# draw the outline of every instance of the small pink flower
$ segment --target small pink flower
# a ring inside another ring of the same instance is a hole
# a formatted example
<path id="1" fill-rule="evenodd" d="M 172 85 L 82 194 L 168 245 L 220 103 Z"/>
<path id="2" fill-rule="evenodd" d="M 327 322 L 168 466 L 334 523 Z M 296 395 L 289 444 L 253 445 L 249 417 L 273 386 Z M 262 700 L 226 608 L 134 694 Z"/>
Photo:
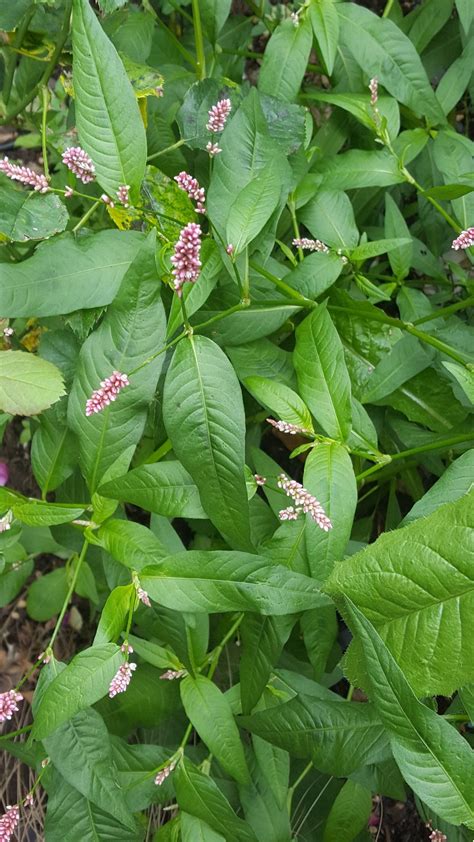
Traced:
<path id="1" fill-rule="evenodd" d="M 26 807 L 30 807 L 34 806 L 34 798 L 32 793 L 31 792 L 26 795 L 26 796 L 23 802 L 23 806 Z"/>
<path id="2" fill-rule="evenodd" d="M 296 520 L 298 516 L 301 512 L 309 514 L 322 530 L 327 532 L 332 528 L 332 524 L 330 520 L 326 515 L 320 502 L 305 488 L 301 484 L 294 480 L 289 479 L 283 472 L 278 478 L 278 487 L 285 492 L 287 496 L 291 497 L 296 505 L 296 508 L 290 507 L 279 514 L 281 520 Z M 286 513 L 285 517 L 281 516 Z"/>
<path id="3" fill-rule="evenodd" d="M 369 89 L 371 96 L 370 102 L 372 106 L 375 106 L 378 100 L 378 80 L 376 76 L 370 80 L 369 85 Z"/>
<path id="4" fill-rule="evenodd" d="M 199 277 L 201 266 L 200 256 L 201 240 L 201 229 L 199 225 L 195 223 L 190 223 L 182 229 L 171 260 L 174 267 L 172 273 L 175 279 L 175 289 L 179 297 L 181 297 L 183 284 L 187 282 L 195 283 Z"/>
<path id="5" fill-rule="evenodd" d="M 137 589 L 137 596 L 140 601 L 147 607 L 151 607 L 151 602 L 148 593 L 143 588 L 139 587 Z"/>
<path id="6" fill-rule="evenodd" d="M 205 200 L 206 200 L 204 188 L 200 187 L 199 182 L 189 174 L 182 170 L 174 179 L 180 188 L 186 192 L 190 198 L 196 202 L 196 212 L 204 214 L 206 212 L 205 207 Z"/>
<path id="7" fill-rule="evenodd" d="M 254 477 L 255 481 L 258 486 L 263 486 L 267 483 L 267 478 L 261 475 L 255 473 Z"/>
<path id="8" fill-rule="evenodd" d="M 235 249 L 234 245 L 230 243 L 226 247 L 226 253 L 230 256 L 232 256 L 234 253 Z"/>
<path id="9" fill-rule="evenodd" d="M 295 238 L 292 242 L 294 246 L 301 248 L 301 249 L 326 253 L 329 252 L 328 246 L 318 239 L 300 238 Z"/>
<path id="10" fill-rule="evenodd" d="M 282 420 L 276 421 L 270 417 L 265 420 L 274 427 L 281 432 L 286 433 L 292 435 L 300 434 L 307 435 L 312 435 L 310 431 L 298 426 Z"/>
<path id="11" fill-rule="evenodd" d="M 7 531 L 11 529 L 11 525 L 13 520 L 13 513 L 10 509 L 0 520 L 0 534 Z"/>
<path id="12" fill-rule="evenodd" d="M 0 819 L 0 842 L 9 842 L 14 832 L 18 827 L 20 815 L 18 805 L 7 806 L 6 811 Z"/>
<path id="13" fill-rule="evenodd" d="M 221 100 L 215 105 L 212 106 L 208 113 L 209 120 L 206 127 L 210 132 L 217 133 L 223 131 L 227 119 L 230 113 L 232 106 L 230 99 L 226 98 Z"/>
<path id="14" fill-rule="evenodd" d="M 171 763 L 159 772 L 156 776 L 154 780 L 155 785 L 161 786 L 175 768 L 177 764 L 177 761 L 172 761 Z"/>
<path id="15" fill-rule="evenodd" d="M 0 461 L 0 488 L 8 484 L 9 474 L 9 470 L 8 465 L 5 461 Z"/>
<path id="16" fill-rule="evenodd" d="M 164 89 L 162 85 L 159 85 L 155 87 L 155 95 L 158 97 L 163 97 L 164 93 Z"/>
<path id="17" fill-rule="evenodd" d="M 111 209 L 115 207 L 115 203 L 114 202 L 107 194 L 103 193 L 104 194 L 101 194 L 100 198 L 104 204 L 108 205 Z"/>
<path id="18" fill-rule="evenodd" d="M 130 654 L 134 651 L 132 646 L 125 642 L 121 645 L 121 651 L 126 654 Z"/>
<path id="19" fill-rule="evenodd" d="M 4 337 L 8 338 L 12 336 L 14 333 L 14 329 L 10 327 L 6 327 L 3 329 L 3 333 Z"/>
<path id="20" fill-rule="evenodd" d="M 118 190 L 117 193 L 118 200 L 125 208 L 129 208 L 130 196 L 129 198 L 130 185 L 121 185 Z"/>
<path id="21" fill-rule="evenodd" d="M 41 761 L 41 766 L 42 768 L 46 768 L 49 764 L 50 760 L 48 756 Z"/>
<path id="22" fill-rule="evenodd" d="M 85 185 L 95 179 L 95 166 L 90 157 L 79 145 L 75 147 L 70 147 L 63 152 L 62 157 L 63 162 Z"/>
<path id="23" fill-rule="evenodd" d="M 0 694 L 0 723 L 11 719 L 14 713 L 19 712 L 18 703 L 23 700 L 22 694 L 14 690 L 11 690 L 4 693 Z"/>
<path id="24" fill-rule="evenodd" d="M 44 193 L 49 190 L 49 184 L 44 174 L 37 173 L 28 167 L 16 165 L 11 163 L 6 155 L 0 162 L 0 170 L 9 178 L 30 186 L 37 192 Z"/>
<path id="25" fill-rule="evenodd" d="M 109 692 L 108 694 L 110 698 L 114 698 L 118 694 L 122 693 L 126 691 L 131 680 L 133 671 L 136 669 L 136 664 L 132 662 L 133 663 L 124 662 L 119 668 L 111 682 L 109 688 Z"/>
<path id="26" fill-rule="evenodd" d="M 159 676 L 161 680 L 175 680 L 187 675 L 187 671 L 183 669 L 181 670 L 175 670 L 169 669 Z"/>
<path id="27" fill-rule="evenodd" d="M 127 375 L 123 374 L 118 371 L 114 371 L 111 375 L 100 383 L 100 388 L 92 393 L 91 397 L 87 400 L 86 407 L 86 417 L 101 411 L 112 402 L 116 400 L 118 394 L 122 388 L 129 385 L 129 381 Z"/>
<path id="28" fill-rule="evenodd" d="M 74 191 L 72 187 L 68 186 L 66 186 L 64 193 L 65 198 L 70 198 L 74 195 Z"/>
<path id="29" fill-rule="evenodd" d="M 462 231 L 460 235 L 452 242 L 452 247 L 454 250 L 465 249 L 469 248 L 474 245 L 474 227 L 470 228 Z"/>
<path id="30" fill-rule="evenodd" d="M 431 833 L 429 837 L 430 842 L 447 842 L 447 837 L 444 833 L 439 830 L 435 829 Z"/>
<path id="31" fill-rule="evenodd" d="M 218 145 L 217 143 L 213 143 L 209 141 L 206 146 L 206 149 L 211 157 L 213 157 L 218 154 L 222 152 L 222 150 Z"/>
<path id="32" fill-rule="evenodd" d="M 290 18 L 294 26 L 297 27 L 299 24 L 299 17 L 297 13 L 296 12 L 292 12 L 290 15 Z"/>

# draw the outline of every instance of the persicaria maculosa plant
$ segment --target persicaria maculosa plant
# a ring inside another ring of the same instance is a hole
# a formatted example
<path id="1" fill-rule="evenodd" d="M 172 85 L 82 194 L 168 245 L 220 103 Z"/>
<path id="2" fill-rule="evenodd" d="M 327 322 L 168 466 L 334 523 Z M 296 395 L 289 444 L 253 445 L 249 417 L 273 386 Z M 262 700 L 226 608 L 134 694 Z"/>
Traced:
<path id="1" fill-rule="evenodd" d="M 471 842 L 474 834 L 474 281 L 474 201 L 472 125 L 474 10 L 471 0 L 250 2 L 223 0 L 26 0 L 1 4 L 0 313 L 0 583 L 1 622 L 0 747 L 2 754 L 0 841 L 37 838 L 52 842 L 291 842 L 408 842 Z"/>

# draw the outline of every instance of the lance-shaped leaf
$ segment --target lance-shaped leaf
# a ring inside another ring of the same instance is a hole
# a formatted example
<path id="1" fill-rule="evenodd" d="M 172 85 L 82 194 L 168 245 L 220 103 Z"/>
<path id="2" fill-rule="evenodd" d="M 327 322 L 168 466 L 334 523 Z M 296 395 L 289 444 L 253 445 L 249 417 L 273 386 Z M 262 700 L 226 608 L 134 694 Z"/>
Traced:
<path id="1" fill-rule="evenodd" d="M 250 783 L 250 777 L 240 736 L 228 699 L 211 680 L 201 674 L 195 677 L 187 676 L 180 684 L 181 697 L 186 714 L 198 733 L 209 749 L 213 753 L 220 764 L 235 780 L 242 784 Z"/>
<path id="2" fill-rule="evenodd" d="M 131 569 L 141 570 L 145 566 L 156 562 L 167 555 L 165 548 L 151 530 L 141 524 L 130 521 L 113 519 L 103 524 L 94 536 L 95 540 L 109 552 L 120 563 Z"/>
<path id="3" fill-rule="evenodd" d="M 334 4 L 333 0 L 313 0 L 309 8 L 310 19 L 317 42 L 329 76 L 332 74 L 337 51 L 339 35 L 339 19 Z"/>
<path id="4" fill-rule="evenodd" d="M 418 518 L 428 516 L 445 503 L 454 502 L 469 492 L 474 482 L 474 449 L 470 449 L 460 456 L 450 464 L 442 475 L 431 487 L 422 498 L 415 503 L 402 522 L 404 526 Z"/>
<path id="5" fill-rule="evenodd" d="M 25 351 L 1 351 L 0 356 L 0 410 L 15 415 L 34 415 L 48 408 L 65 394 L 63 379 L 60 370 L 50 362 Z"/>
<path id="6" fill-rule="evenodd" d="M 351 385 L 344 357 L 343 346 L 329 314 L 325 306 L 320 305 L 301 323 L 296 332 L 296 343 L 294 355 L 294 362 L 301 394 L 313 415 L 329 436 L 344 441 L 351 430 Z"/>
<path id="7" fill-rule="evenodd" d="M 81 143 L 93 160 L 100 185 L 114 198 L 120 185 L 129 185 L 137 192 L 144 175 L 146 162 L 146 138 L 144 126 L 132 86 L 116 50 L 101 26 L 88 0 L 73 0 L 73 71 L 76 123 Z"/>
<path id="8" fill-rule="evenodd" d="M 119 647 L 112 643 L 90 647 L 74 657 L 71 662 L 47 687 L 41 697 L 39 708 L 36 713 L 32 734 L 34 739 L 42 740 L 80 711 L 94 704 L 107 693 L 111 681 L 124 659 Z"/>
<path id="9" fill-rule="evenodd" d="M 474 490 L 456 502 L 446 504 L 429 516 L 418 520 L 406 527 L 383 535 L 373 544 L 336 567 L 325 588 L 337 601 L 348 597 L 374 626 L 416 692 L 422 695 L 440 694 L 449 695 L 462 684 L 474 679 L 474 581 L 472 559 L 474 515 Z M 359 671 L 361 653 L 359 640 L 349 650 L 351 670 Z"/>
<path id="10" fill-rule="evenodd" d="M 313 425 L 311 415 L 306 405 L 299 395 L 287 386 L 277 381 L 258 376 L 253 376 L 245 379 L 244 384 L 257 400 L 278 418 L 309 432 L 313 432 Z"/>
<path id="11" fill-rule="evenodd" d="M 178 344 L 166 377 L 164 392 L 163 413 L 165 424 L 176 454 L 197 485 L 203 506 L 208 516 L 232 547 L 242 549 L 251 549 L 248 503 L 244 472 L 245 460 L 245 417 L 240 386 L 229 360 L 217 345 L 205 336 L 191 336 Z"/>
<path id="12" fill-rule="evenodd" d="M 321 594 L 316 584 L 310 578 L 291 571 L 282 566 L 269 563 L 265 558 L 241 552 L 207 551 L 189 551 L 167 557 L 158 565 L 144 569 L 141 574 L 140 581 L 151 597 L 159 603 L 175 610 L 203 613 L 213 613 L 231 611 L 250 611 L 265 614 L 282 615 L 317 607 L 322 604 L 328 604 L 328 599 Z"/>
<path id="13" fill-rule="evenodd" d="M 242 252 L 260 232 L 274 210 L 280 198 L 281 186 L 280 178 L 274 170 L 273 164 L 270 164 L 239 192 L 230 209 L 226 229 L 226 241 L 234 246 L 235 254 Z"/>
<path id="14" fill-rule="evenodd" d="M 126 373 L 143 363 L 165 342 L 165 316 L 156 275 L 155 256 L 155 232 L 152 231 L 127 272 L 117 297 L 109 308 L 98 329 L 91 334 L 82 346 L 77 371 L 68 405 L 68 420 L 79 439 L 81 468 L 92 492 L 96 490 L 104 474 L 117 458 L 117 453 L 137 444 L 143 431 L 149 404 L 153 397 L 163 361 L 162 355 L 131 376 L 130 384 L 118 396 L 117 400 L 99 413 L 86 417 L 85 412 L 86 402 L 94 390 L 100 388 L 100 382 L 115 370 Z"/>
<path id="15" fill-rule="evenodd" d="M 77 442 L 74 434 L 66 425 L 66 402 L 61 401 L 42 414 L 40 420 L 40 425 L 34 434 L 31 447 L 31 460 L 35 477 L 44 495 L 49 491 L 55 490 L 73 471 L 77 461 Z"/>
<path id="16" fill-rule="evenodd" d="M 259 90 L 263 93 L 269 94 L 285 101 L 294 101 L 298 95 L 301 82 L 305 73 L 312 45 L 312 29 L 310 20 L 306 17 L 299 25 L 295 26 L 291 20 L 284 20 L 274 31 L 265 49 L 264 57 L 259 76 Z"/>
<path id="17" fill-rule="evenodd" d="M 100 487 L 100 495 L 121 501 L 132 503 L 149 511 L 168 517 L 208 518 L 201 504 L 198 490 L 191 476 L 179 462 L 177 460 L 143 465 L 112 481 L 106 483 Z"/>
<path id="18" fill-rule="evenodd" d="M 71 506 L 67 504 L 54 503 L 50 503 L 38 500 L 29 500 L 21 498 L 17 501 L 13 501 L 11 507 L 16 518 L 26 524 L 32 526 L 50 526 L 67 523 L 80 517 L 84 510 L 85 506 Z"/>
<path id="19" fill-rule="evenodd" d="M 317 768 L 325 772 L 339 776 L 346 776 L 360 767 L 386 757 L 389 751 L 386 734 L 373 705 L 321 698 L 303 694 L 299 695 L 285 703 L 251 715 L 238 717 L 239 724 L 271 743 L 289 751 L 293 756 L 311 759 Z"/>
<path id="20" fill-rule="evenodd" d="M 334 801 L 328 816 L 324 830 L 323 842 L 352 842 L 366 826 L 372 810 L 372 799 L 370 790 L 353 780 L 347 780 Z"/>
<path id="21" fill-rule="evenodd" d="M 245 617 L 240 627 L 242 642 L 242 654 L 240 662 L 240 690 L 243 714 L 249 714 L 258 701 L 270 677 L 271 671 L 278 660 L 295 621 L 291 616 L 280 618 L 250 614 Z"/>
<path id="22" fill-rule="evenodd" d="M 445 820 L 457 825 L 464 823 L 474 829 L 474 791 L 472 785 L 474 773 L 474 755 L 467 741 L 445 720 L 417 699 L 402 671 L 374 627 L 351 600 L 346 600 L 346 612 L 353 630 L 359 637 L 362 643 L 368 678 L 367 689 L 390 737 L 391 748 L 396 761 L 407 783 L 424 802 Z"/>

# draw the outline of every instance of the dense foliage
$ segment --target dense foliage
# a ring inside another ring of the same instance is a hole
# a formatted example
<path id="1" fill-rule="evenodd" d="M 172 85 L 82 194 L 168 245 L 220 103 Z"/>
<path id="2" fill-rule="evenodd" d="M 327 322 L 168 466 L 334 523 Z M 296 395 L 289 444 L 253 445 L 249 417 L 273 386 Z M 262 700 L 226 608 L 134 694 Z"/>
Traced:
<path id="1" fill-rule="evenodd" d="M 0 4 L 3 47 L 1 123 L 10 129 L 0 166 L 0 417 L 1 429 L 21 436 L 38 490 L 0 487 L 0 604 L 6 606 L 25 593 L 28 617 L 55 628 L 25 681 L 33 682 L 32 724 L 17 736 L 13 716 L 26 705 L 23 683 L 0 694 L 1 747 L 32 767 L 47 795 L 46 842 L 155 840 L 159 842 L 346 842 L 383 837 L 383 798 L 414 802 L 429 840 L 471 842 L 474 826 L 474 564 L 473 519 L 474 287 L 470 271 L 474 250 L 473 144 L 469 139 L 474 47 L 473 0 L 428 0 L 412 6 L 389 0 L 379 14 L 354 1 L 308 0 L 302 5 L 216 0 L 17 0 Z M 1 842 L 15 834 L 36 792 L 20 791 L 0 822 Z M 76 656 L 59 661 L 58 639 L 75 640 L 70 607 L 84 624 Z"/>

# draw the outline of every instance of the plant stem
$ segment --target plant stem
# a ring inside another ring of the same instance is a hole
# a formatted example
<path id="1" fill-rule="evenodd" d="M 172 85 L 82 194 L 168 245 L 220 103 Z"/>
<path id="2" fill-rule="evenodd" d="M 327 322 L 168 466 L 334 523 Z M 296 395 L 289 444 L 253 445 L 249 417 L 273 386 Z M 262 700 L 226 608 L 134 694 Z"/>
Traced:
<path id="1" fill-rule="evenodd" d="M 193 329 L 190 324 L 188 319 L 185 302 L 183 294 L 179 298 L 183 319 L 183 323 L 185 327 L 187 333 L 192 333 Z"/>
<path id="2" fill-rule="evenodd" d="M 250 267 L 252 268 L 265 278 L 270 281 L 288 296 L 298 302 L 299 306 L 306 308 L 314 309 L 318 306 L 316 302 L 308 299 L 276 276 L 269 272 L 263 267 L 251 260 L 249 262 Z"/>
<path id="3" fill-rule="evenodd" d="M 142 363 L 134 369 L 127 373 L 129 377 L 135 374 L 153 361 L 159 356 L 164 353 L 172 347 L 179 341 L 184 338 L 188 332 L 184 331 L 176 337 L 157 352 L 149 357 Z"/>
<path id="4" fill-rule="evenodd" d="M 452 437 L 440 440 L 413 448 L 398 452 L 390 455 L 390 462 L 407 458 L 411 456 L 427 452 L 438 450 L 448 449 L 454 445 L 474 440 L 474 433 L 469 435 L 464 433 Z M 374 465 L 355 477 L 357 481 L 362 480 L 379 470 L 387 466 L 387 462 Z"/>
<path id="5" fill-rule="evenodd" d="M 293 199 L 289 199 L 287 203 L 288 208 L 290 213 L 295 238 L 300 240 L 300 232 L 297 218 L 296 213 L 295 203 Z M 298 257 L 300 263 L 304 258 L 304 254 L 302 249 L 299 245 L 297 249 Z"/>
<path id="6" fill-rule="evenodd" d="M 0 735 L 0 740 L 10 739 L 28 732 L 33 728 L 33 724 L 28 725 L 14 731 L 3 734 Z"/>
<path id="7" fill-rule="evenodd" d="M 168 438 L 160 447 L 148 456 L 145 460 L 143 464 L 153 464 L 159 461 L 168 453 L 172 450 L 172 442 Z"/>
<path id="8" fill-rule="evenodd" d="M 394 3 L 394 0 L 387 0 L 387 2 L 383 12 L 382 17 L 385 18 L 389 16 Z"/>
<path id="9" fill-rule="evenodd" d="M 296 790 L 301 783 L 314 766 L 313 762 L 310 761 L 296 780 L 288 790 L 287 801 L 287 809 L 290 816 L 291 814 L 291 810 L 293 797 Z"/>
<path id="10" fill-rule="evenodd" d="M 452 216 L 444 210 L 444 209 L 434 198 L 427 194 L 427 191 L 417 182 L 406 168 L 405 166 L 401 166 L 401 171 L 406 179 L 426 200 L 430 202 L 433 207 L 438 211 L 458 235 L 462 230 L 462 228 Z"/>
<path id="11" fill-rule="evenodd" d="M 179 148 L 183 145 L 188 142 L 187 139 L 181 139 L 173 144 L 147 157 L 147 163 L 148 163 L 156 158 L 165 154 L 173 151 Z"/>
<path id="12" fill-rule="evenodd" d="M 16 52 L 20 47 L 26 34 L 30 22 L 36 11 L 35 7 L 33 3 L 24 16 L 14 37 L 9 54 L 7 52 L 5 76 L 3 88 L 3 102 L 6 107 L 9 102 L 14 75 L 17 64 L 16 57 Z"/>
<path id="13" fill-rule="evenodd" d="M 195 41 L 196 49 L 196 56 L 197 60 L 196 65 L 196 75 L 199 80 L 205 79 L 206 71 L 204 47 L 203 35 L 199 5 L 199 0 L 192 0 L 192 8 L 194 24 Z"/>
<path id="14" fill-rule="evenodd" d="M 79 230 L 89 219 L 95 211 L 102 203 L 100 199 L 94 202 L 79 221 L 73 228 L 72 231 L 75 232 Z"/>
<path id="15" fill-rule="evenodd" d="M 212 657 L 211 664 L 207 676 L 211 680 L 217 667 L 218 662 L 224 648 L 227 643 L 235 634 L 244 617 L 244 613 L 241 613 L 234 622 L 214 651 Z"/>
<path id="16" fill-rule="evenodd" d="M 0 124 L 7 124 L 22 111 L 33 101 L 41 87 L 47 84 L 52 73 L 55 68 L 69 33 L 70 20 L 72 4 L 72 0 L 66 0 L 66 4 L 65 13 L 62 26 L 58 36 L 57 44 L 41 78 L 13 109 L 0 120 Z"/>
<path id="17" fill-rule="evenodd" d="M 49 102 L 49 91 L 46 84 L 42 89 L 42 122 L 41 126 L 42 148 L 43 165 L 46 178 L 49 178 L 49 167 L 47 153 L 47 140 L 46 136 L 47 126 L 47 117 Z"/>
<path id="18" fill-rule="evenodd" d="M 56 624 L 49 644 L 48 649 L 52 649 L 68 607 L 71 598 L 74 591 L 81 568 L 86 556 L 89 544 L 86 538 L 83 544 L 69 588 Z"/>
<path id="19" fill-rule="evenodd" d="M 474 306 L 474 296 L 471 296 L 463 300 L 439 309 L 425 316 L 415 320 L 413 323 L 416 326 L 435 319 L 439 317 L 442 318 L 455 312 Z"/>

